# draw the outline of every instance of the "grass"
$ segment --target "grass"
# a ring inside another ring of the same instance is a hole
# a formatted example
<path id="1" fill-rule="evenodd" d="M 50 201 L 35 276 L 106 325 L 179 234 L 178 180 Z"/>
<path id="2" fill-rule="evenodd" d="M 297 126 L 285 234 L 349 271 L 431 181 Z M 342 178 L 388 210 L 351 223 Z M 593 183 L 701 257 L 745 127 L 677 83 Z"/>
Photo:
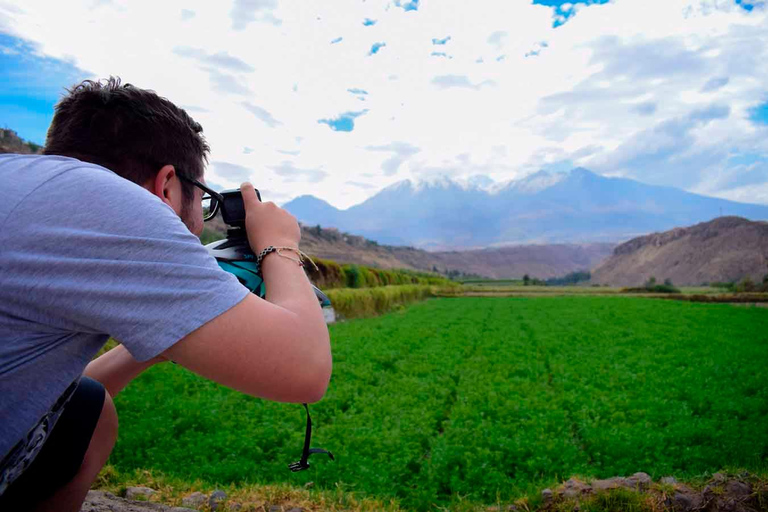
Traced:
<path id="1" fill-rule="evenodd" d="M 234 393 L 170 364 L 153 367 L 116 398 L 122 431 L 110 462 L 119 474 L 150 470 L 169 477 L 211 485 L 262 485 L 299 487 L 314 481 L 313 493 L 341 492 L 358 500 L 366 499 L 421 510 L 442 507 L 465 510 L 480 505 L 507 504 L 527 495 L 534 504 L 540 489 L 575 474 L 599 478 L 645 471 L 655 478 L 669 474 L 682 478 L 714 472 L 725 466 L 761 469 L 768 465 L 768 313 L 765 309 L 636 298 L 583 296 L 577 297 L 432 299 L 377 318 L 351 321 L 331 326 L 335 373 L 325 400 L 310 407 L 316 425 L 312 445 L 330 449 L 337 457 L 336 463 L 314 455 L 310 471 L 293 474 L 285 466 L 299 457 L 303 440 L 304 416 L 300 406 L 272 403 Z"/>

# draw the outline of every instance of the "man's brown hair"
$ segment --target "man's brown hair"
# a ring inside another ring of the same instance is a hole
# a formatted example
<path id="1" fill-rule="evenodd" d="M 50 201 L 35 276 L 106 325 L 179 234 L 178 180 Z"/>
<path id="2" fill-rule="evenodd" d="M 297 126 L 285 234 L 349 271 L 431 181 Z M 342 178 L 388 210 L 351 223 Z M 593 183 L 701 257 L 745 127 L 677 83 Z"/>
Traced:
<path id="1" fill-rule="evenodd" d="M 202 127 L 183 110 L 153 91 L 138 88 L 128 84 L 122 84 L 119 78 L 111 77 L 103 81 L 86 80 L 68 90 L 68 94 L 56 105 L 54 117 L 47 133 L 44 154 L 67 156 L 106 167 L 121 176 L 142 186 L 155 176 L 164 165 L 173 165 L 177 173 L 191 179 L 202 178 L 209 148 L 202 134 Z M 185 199 L 193 198 L 193 185 L 182 182 Z"/>

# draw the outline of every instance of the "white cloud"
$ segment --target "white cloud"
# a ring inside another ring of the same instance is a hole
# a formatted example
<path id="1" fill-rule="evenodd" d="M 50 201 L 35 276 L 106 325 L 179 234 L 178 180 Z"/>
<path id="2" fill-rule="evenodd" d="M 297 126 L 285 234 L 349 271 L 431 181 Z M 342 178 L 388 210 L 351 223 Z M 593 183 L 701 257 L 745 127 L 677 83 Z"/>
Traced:
<path id="1" fill-rule="evenodd" d="M 260 0 L 111 3 L 91 10 L 92 0 L 57 2 L 26 0 L 0 6 L 0 28 L 36 44 L 41 54 L 70 61 L 100 78 L 115 74 L 140 87 L 151 88 L 180 105 L 185 105 L 201 124 L 212 147 L 211 161 L 238 166 L 246 171 L 211 164 L 210 179 L 227 187 L 240 185 L 235 178 L 244 175 L 279 198 L 312 193 L 342 208 L 358 202 L 382 187 L 402 178 L 443 174 L 467 180 L 478 174 L 498 183 L 546 168 L 582 165 L 606 174 L 619 175 L 715 194 L 731 193 L 748 198 L 748 187 L 766 187 L 757 183 L 733 188 L 743 170 L 732 164 L 731 155 L 746 152 L 768 156 L 767 129 L 748 121 L 748 110 L 765 99 L 768 83 L 768 9 L 743 10 L 729 0 L 621 0 L 582 8 L 561 27 L 553 28 L 553 9 L 524 1 L 456 0 L 420 3 L 417 12 L 387 7 L 387 0 L 313 3 L 311 9 L 299 0 Z M 368 112 L 356 118 L 351 132 L 335 131 L 317 121 L 360 109 L 363 104 Z M 450 59 L 433 57 L 433 39 L 450 35 Z M 714 105 L 728 108 L 728 115 L 695 122 L 692 115 Z M 419 152 L 374 151 L 404 142 Z M 378 54 L 367 56 L 374 43 L 387 42 Z M 367 91 L 364 104 L 349 89 Z M 376 25 L 363 26 L 365 18 L 376 19 Z M 650 173 L 651 162 L 664 170 Z"/>

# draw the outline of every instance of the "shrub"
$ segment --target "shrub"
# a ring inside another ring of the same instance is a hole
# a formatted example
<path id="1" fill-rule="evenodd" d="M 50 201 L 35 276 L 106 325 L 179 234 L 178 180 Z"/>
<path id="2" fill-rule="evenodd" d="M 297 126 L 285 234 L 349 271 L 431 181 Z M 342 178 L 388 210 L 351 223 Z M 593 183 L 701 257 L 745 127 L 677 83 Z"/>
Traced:
<path id="1" fill-rule="evenodd" d="M 320 288 L 324 289 L 345 287 L 347 285 L 346 278 L 346 274 L 344 270 L 336 261 L 320 259 L 313 259 L 318 267 L 318 271 L 310 264 L 306 266 L 308 276 L 313 283 Z"/>
<path id="2" fill-rule="evenodd" d="M 317 286 L 322 289 L 345 288 L 368 288 L 394 285 L 415 284 L 445 286 L 453 283 L 447 278 L 426 273 L 407 270 L 388 270 L 375 268 L 354 264 L 347 264 L 341 265 L 334 261 L 318 258 L 314 260 L 319 270 L 316 270 L 309 264 L 305 267 L 309 278 Z"/>
<path id="3" fill-rule="evenodd" d="M 748 277 L 742 279 L 736 286 L 735 284 L 734 291 L 738 293 L 750 292 L 754 292 L 759 291 L 758 289 L 759 287 Z"/>

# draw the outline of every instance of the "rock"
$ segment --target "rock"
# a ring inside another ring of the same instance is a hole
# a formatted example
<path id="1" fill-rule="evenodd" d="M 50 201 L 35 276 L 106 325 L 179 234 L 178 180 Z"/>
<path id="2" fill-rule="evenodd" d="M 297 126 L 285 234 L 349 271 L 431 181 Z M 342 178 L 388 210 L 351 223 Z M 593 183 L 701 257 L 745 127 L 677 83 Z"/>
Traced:
<path id="1" fill-rule="evenodd" d="M 267 508 L 267 512 L 283 512 L 283 510 L 281 506 L 277 505 L 271 505 Z"/>
<path id="2" fill-rule="evenodd" d="M 170 509 L 169 512 L 197 512 L 196 510 L 188 508 L 182 507 L 174 507 Z"/>
<path id="3" fill-rule="evenodd" d="M 726 494 L 734 498 L 739 499 L 744 498 L 752 494 L 752 489 L 750 485 L 736 480 L 731 480 L 726 484 L 725 489 Z"/>
<path id="4" fill-rule="evenodd" d="M 676 492 L 672 500 L 675 510 L 688 511 L 692 509 L 693 505 L 693 501 L 689 495 L 680 492 Z"/>
<path id="5" fill-rule="evenodd" d="M 208 497 L 201 492 L 194 492 L 187 496 L 182 499 L 182 506 L 194 509 L 197 509 L 204 504 Z"/>
<path id="6" fill-rule="evenodd" d="M 565 489 L 562 493 L 562 497 L 566 499 L 571 499 L 579 497 L 581 494 L 578 490 L 574 489 Z"/>
<path id="7" fill-rule="evenodd" d="M 544 503 L 548 503 L 552 501 L 554 496 L 554 494 L 552 490 L 547 488 L 547 489 L 542 490 L 542 496 Z"/>
<path id="8" fill-rule="evenodd" d="M 156 503 L 129 500 L 117 497 L 110 493 L 99 491 L 89 491 L 85 499 L 81 508 L 81 512 L 167 512 L 169 507 Z"/>
<path id="9" fill-rule="evenodd" d="M 652 483 L 651 477 L 647 474 L 643 472 L 639 472 L 634 474 L 626 479 L 627 484 L 632 488 L 638 490 L 645 490 L 649 488 Z"/>
<path id="10" fill-rule="evenodd" d="M 126 490 L 125 498 L 129 500 L 147 499 L 151 496 L 157 492 L 151 488 L 145 487 L 128 487 Z"/>
<path id="11" fill-rule="evenodd" d="M 596 492 L 600 492 L 621 487 L 626 487 L 631 488 L 626 479 L 622 477 L 616 477 L 608 479 L 602 480 L 598 480 L 591 482 L 592 489 Z"/>
<path id="12" fill-rule="evenodd" d="M 287 511 L 290 512 L 304 512 L 304 509 L 298 507 L 294 507 Z"/>
<path id="13" fill-rule="evenodd" d="M 703 506 L 703 500 L 700 494 L 686 487 L 685 489 L 676 491 L 672 499 L 672 503 L 675 511 L 686 512 L 700 510 Z"/>
<path id="14" fill-rule="evenodd" d="M 727 479 L 726 476 L 719 472 L 714 474 L 713 473 L 711 481 L 717 483 L 725 483 Z"/>
<path id="15" fill-rule="evenodd" d="M 239 512 L 243 507 L 244 506 L 240 503 L 236 502 L 231 502 L 229 505 L 229 511 L 232 512 Z"/>
<path id="16" fill-rule="evenodd" d="M 224 491 L 218 490 L 214 490 L 210 497 L 208 501 L 212 512 L 215 512 L 218 508 L 221 502 L 226 499 L 227 495 Z"/>
<path id="17" fill-rule="evenodd" d="M 575 498 L 583 494 L 591 492 L 592 490 L 591 486 L 575 478 L 571 478 L 563 484 L 562 496 L 566 498 Z"/>
<path id="18" fill-rule="evenodd" d="M 678 483 L 676 479 L 671 476 L 667 476 L 669 477 L 665 477 L 661 478 L 660 483 L 670 485 L 674 485 Z"/>
<path id="19" fill-rule="evenodd" d="M 315 485 L 313 481 L 310 481 L 304 484 L 305 489 L 306 488 L 311 488 Z"/>

